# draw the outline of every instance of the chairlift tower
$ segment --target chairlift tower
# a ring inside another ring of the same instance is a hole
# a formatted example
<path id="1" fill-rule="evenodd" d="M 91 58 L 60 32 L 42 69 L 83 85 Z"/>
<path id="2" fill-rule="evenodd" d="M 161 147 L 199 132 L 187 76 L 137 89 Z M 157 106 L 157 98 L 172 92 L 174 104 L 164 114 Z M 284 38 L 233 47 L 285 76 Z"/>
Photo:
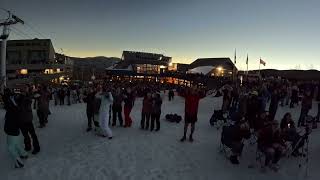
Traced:
<path id="1" fill-rule="evenodd" d="M 19 23 L 24 24 L 24 21 L 22 20 L 18 17 L 13 14 L 9 11 L 5 10 L 8 14 L 8 18 L 2 22 L 0 22 L 0 26 L 3 26 L 3 31 L 1 37 L 0 35 L 1 43 L 1 80 L 0 78 L 1 84 L 1 92 L 4 92 L 4 90 L 6 86 L 6 79 L 7 81 L 6 74 L 6 50 L 7 40 L 9 36 L 10 32 L 10 26 Z"/>

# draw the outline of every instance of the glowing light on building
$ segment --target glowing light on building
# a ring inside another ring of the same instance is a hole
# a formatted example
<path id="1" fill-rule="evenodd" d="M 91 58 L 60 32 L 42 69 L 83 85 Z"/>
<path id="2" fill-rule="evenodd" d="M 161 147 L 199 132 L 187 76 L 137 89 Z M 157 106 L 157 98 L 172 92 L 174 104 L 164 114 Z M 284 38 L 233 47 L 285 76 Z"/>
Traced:
<path id="1" fill-rule="evenodd" d="M 45 69 L 45 74 L 53 74 L 53 69 Z"/>
<path id="2" fill-rule="evenodd" d="M 20 74 L 24 75 L 28 74 L 28 70 L 26 69 L 21 69 L 20 72 Z"/>

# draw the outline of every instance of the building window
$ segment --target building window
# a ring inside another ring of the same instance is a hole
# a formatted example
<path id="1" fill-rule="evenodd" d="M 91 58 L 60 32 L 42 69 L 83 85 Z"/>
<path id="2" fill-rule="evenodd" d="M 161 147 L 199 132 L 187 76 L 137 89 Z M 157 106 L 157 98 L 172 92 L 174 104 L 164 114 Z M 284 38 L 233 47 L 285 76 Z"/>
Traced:
<path id="1" fill-rule="evenodd" d="M 8 63 L 9 64 L 20 64 L 22 63 L 21 58 L 21 53 L 17 51 L 8 51 L 7 55 Z"/>
<path id="2" fill-rule="evenodd" d="M 136 65 L 137 67 L 137 73 L 150 74 L 159 74 L 160 72 L 160 67 L 159 65 L 145 64 L 138 64 Z"/>
<path id="3" fill-rule="evenodd" d="M 16 43 L 15 46 L 24 46 L 24 43 Z"/>

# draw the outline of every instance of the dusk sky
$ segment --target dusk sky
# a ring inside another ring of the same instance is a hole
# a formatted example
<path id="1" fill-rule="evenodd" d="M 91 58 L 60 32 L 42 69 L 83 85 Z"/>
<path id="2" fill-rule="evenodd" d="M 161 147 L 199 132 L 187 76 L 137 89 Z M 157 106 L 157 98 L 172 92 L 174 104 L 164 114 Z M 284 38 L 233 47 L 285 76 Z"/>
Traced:
<path id="1" fill-rule="evenodd" d="M 60 52 L 61 47 L 67 55 L 80 57 L 97 56 L 120 57 L 123 50 L 127 50 L 160 53 L 173 57 L 174 62 L 190 63 L 198 58 L 211 57 L 229 57 L 233 60 L 235 48 L 237 49 L 237 68 L 246 69 L 245 61 L 247 52 L 249 56 L 249 69 L 257 69 L 260 56 L 267 64 L 265 68 L 293 69 L 300 65 L 301 69 L 320 69 L 320 0 L 314 0 L 171 0 L 50 0 L 0 0 L 0 8 L 8 9 L 27 22 L 28 26 L 16 25 L 11 34 L 10 39 L 32 38 L 36 37 L 41 38 L 46 37 L 52 39 L 56 52 Z M 6 18 L 3 10 L 0 14 L 0 19 Z M 36 30 L 43 35 L 41 36 L 32 29 Z"/>

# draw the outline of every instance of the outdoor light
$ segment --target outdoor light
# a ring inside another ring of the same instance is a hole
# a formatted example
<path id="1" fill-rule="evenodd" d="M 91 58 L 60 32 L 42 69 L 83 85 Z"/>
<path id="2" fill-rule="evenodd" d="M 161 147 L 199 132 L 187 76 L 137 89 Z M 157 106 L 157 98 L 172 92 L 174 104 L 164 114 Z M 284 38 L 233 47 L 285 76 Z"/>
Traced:
<path id="1" fill-rule="evenodd" d="M 218 67 L 217 69 L 219 72 L 223 70 L 223 68 L 222 67 Z"/>
<path id="2" fill-rule="evenodd" d="M 160 69 L 165 69 L 167 67 L 162 65 L 161 64 Z"/>
<path id="3" fill-rule="evenodd" d="M 20 72 L 20 74 L 24 75 L 28 74 L 28 70 L 26 69 L 21 69 Z"/>
<path id="4" fill-rule="evenodd" d="M 64 77 L 62 76 L 58 79 L 61 81 L 65 80 L 64 79 Z"/>

